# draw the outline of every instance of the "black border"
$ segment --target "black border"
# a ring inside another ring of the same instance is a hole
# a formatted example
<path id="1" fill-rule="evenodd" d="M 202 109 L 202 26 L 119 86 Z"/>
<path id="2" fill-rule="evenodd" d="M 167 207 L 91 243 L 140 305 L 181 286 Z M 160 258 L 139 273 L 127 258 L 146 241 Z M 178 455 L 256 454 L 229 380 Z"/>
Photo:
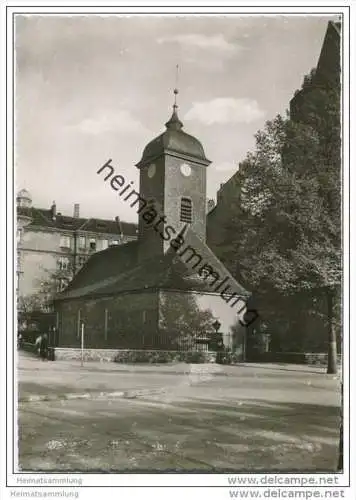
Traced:
<path id="1" fill-rule="evenodd" d="M 69 15 L 77 16 L 96 15 L 128 15 L 155 16 L 164 15 L 168 16 L 175 15 L 213 15 L 217 16 L 236 15 L 282 15 L 301 16 L 314 15 L 327 16 L 338 15 L 342 17 L 342 27 L 345 21 L 344 12 L 274 12 L 219 12 L 137 12 L 137 9 L 154 7 L 161 8 L 161 5 L 117 5 L 121 8 L 135 8 L 135 12 L 112 12 L 108 11 L 74 12 L 30 12 L 12 12 L 12 104 L 12 122 L 11 126 L 12 138 L 12 151 L 14 151 L 14 115 L 14 96 L 15 68 L 14 63 L 15 49 L 15 15 L 22 15 Z M 8 442 L 8 420 L 7 409 L 8 393 L 7 389 L 8 379 L 8 362 L 7 358 L 8 340 L 8 335 L 6 335 L 5 345 L 6 385 L 5 393 L 6 397 L 6 436 L 5 440 L 6 446 L 6 487 L 13 488 L 35 488 L 48 487 L 55 488 L 59 487 L 64 488 L 164 488 L 236 488 L 236 485 L 168 485 L 120 485 L 116 486 L 102 485 L 95 486 L 53 485 L 8 485 L 8 462 L 7 458 Z M 9 18 L 8 11 L 14 8 L 40 8 L 44 6 L 28 5 L 14 5 L 5 7 L 5 54 L 6 102 L 5 107 L 6 125 L 5 129 L 6 151 L 5 197 L 6 203 L 6 219 L 5 226 L 7 243 L 8 227 L 7 219 L 8 213 L 8 194 L 7 189 L 8 173 L 7 169 L 8 151 L 8 129 L 7 125 L 8 113 L 8 85 L 7 78 L 8 62 L 7 53 L 8 47 L 7 40 L 8 31 L 7 27 Z M 223 474 L 240 475 L 238 474 L 264 475 L 271 474 L 275 475 L 306 474 L 314 474 L 337 475 L 339 472 L 302 472 L 298 471 L 244 472 L 227 472 L 185 471 L 177 475 L 202 474 Z M 12 467 L 12 475 L 39 475 L 43 476 L 50 475 L 84 476 L 88 474 L 92 475 L 96 472 L 87 472 L 81 473 L 77 472 L 14 472 L 14 454 L 13 452 Z M 349 44 L 349 70 L 351 65 L 351 5 L 328 5 L 329 8 L 343 8 L 348 12 Z M 5 293 L 6 297 L 5 304 L 6 332 L 8 323 L 8 298 L 7 294 L 8 286 L 8 253 L 6 247 L 6 269 L 5 273 L 6 285 Z M 281 485 L 271 485 L 270 488 L 323 488 L 331 487 L 331 485 L 297 485 L 293 486 Z M 348 150 L 349 156 L 348 175 L 349 181 L 349 201 L 351 193 L 350 183 L 351 147 L 351 128 L 349 124 L 349 146 Z M 14 322 L 11 335 L 13 368 L 15 367 L 15 327 Z M 348 400 L 349 404 L 349 438 L 348 449 L 350 450 L 351 379 L 350 375 Z M 345 74 L 342 70 L 342 82 L 343 86 L 342 99 L 342 117 L 344 122 Z M 350 322 L 351 318 L 350 309 L 351 304 L 350 295 L 351 277 L 349 271 L 349 346 L 350 348 Z M 348 477 L 348 485 L 339 488 L 351 487 L 351 457 L 349 452 Z M 68 6 L 50 5 L 50 9 L 62 9 L 66 7 L 74 8 L 80 8 L 84 6 L 72 5 Z M 344 47 L 344 33 L 342 30 L 342 41 L 341 58 L 343 66 L 345 62 Z M 15 203 L 12 207 L 12 235 L 14 235 L 15 225 Z M 351 255 L 350 220 L 351 211 L 349 202 L 348 212 L 349 218 L 349 256 Z M 237 488 L 265 488 L 265 485 L 243 485 L 239 484 Z M 15 163 L 13 154 L 12 171 L 12 177 L 13 195 L 15 186 L 14 178 L 15 168 Z M 255 5 L 254 9 L 278 8 L 282 6 L 265 5 L 261 6 Z M 344 194 L 344 178 L 345 166 L 343 158 L 342 166 L 342 194 Z M 155 474 L 164 475 L 175 472 L 161 472 L 147 471 L 140 474 Z M 348 88 L 349 104 L 351 101 L 351 74 L 349 74 Z M 321 6 L 295 5 L 290 8 L 317 7 Z M 222 5 L 210 5 L 208 7 L 229 8 L 233 7 Z M 15 283 L 13 279 L 12 286 L 12 300 L 15 296 Z M 14 444 L 14 423 L 13 421 L 12 436 L 12 444 Z M 189 5 L 190 8 L 203 8 L 204 6 Z M 12 391 L 12 406 L 14 411 L 14 391 Z M 351 355 L 349 347 L 348 359 L 351 367 Z M 14 389 L 14 368 L 12 374 L 12 385 Z M 236 8 L 248 8 L 251 6 L 239 5 Z M 172 9 L 186 6 L 172 5 Z M 14 277 L 14 259 L 11 268 Z M 343 357 L 343 372 L 344 374 L 345 361 Z M 342 147 L 344 147 L 344 133 L 342 139 Z M 342 196 L 344 214 L 344 196 Z M 131 474 L 138 474 L 135 470 Z M 131 473 L 124 472 L 127 476 Z"/>

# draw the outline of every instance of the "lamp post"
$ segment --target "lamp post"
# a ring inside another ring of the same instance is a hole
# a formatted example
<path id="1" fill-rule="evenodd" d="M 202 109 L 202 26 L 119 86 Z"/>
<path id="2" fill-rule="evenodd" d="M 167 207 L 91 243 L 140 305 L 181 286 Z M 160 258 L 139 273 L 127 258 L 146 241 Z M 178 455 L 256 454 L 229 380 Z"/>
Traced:
<path id="1" fill-rule="evenodd" d="M 84 361 L 84 321 L 82 320 L 80 321 L 81 335 L 81 367 L 83 367 Z"/>

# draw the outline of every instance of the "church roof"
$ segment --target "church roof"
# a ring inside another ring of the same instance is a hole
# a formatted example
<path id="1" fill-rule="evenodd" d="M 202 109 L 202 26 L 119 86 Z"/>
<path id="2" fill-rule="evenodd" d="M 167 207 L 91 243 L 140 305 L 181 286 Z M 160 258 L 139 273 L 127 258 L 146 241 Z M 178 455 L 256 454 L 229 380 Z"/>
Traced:
<path id="1" fill-rule="evenodd" d="M 174 104 L 172 116 L 166 124 L 166 131 L 154 139 L 145 147 L 141 160 L 136 166 L 140 168 L 161 155 L 165 153 L 177 153 L 180 155 L 186 156 L 207 165 L 211 163 L 206 157 L 203 147 L 199 140 L 183 131 L 182 129 L 183 125 L 178 117 L 176 104 L 175 106 Z"/>
<path id="2" fill-rule="evenodd" d="M 117 295 L 122 293 L 135 292 L 143 293 L 149 290 L 191 291 L 205 293 L 220 293 L 220 291 L 215 291 L 209 280 L 205 279 L 183 259 L 177 255 L 173 250 L 168 252 L 160 259 L 154 257 L 138 263 L 138 240 L 117 247 L 113 247 L 97 253 L 92 256 L 87 263 L 76 276 L 66 290 L 57 296 L 56 300 L 100 297 Z M 241 297 L 246 297 L 250 294 L 231 276 L 221 262 L 214 255 L 204 242 L 202 247 L 198 247 L 204 258 L 209 260 L 222 279 L 224 276 L 229 282 L 232 288 L 230 293 L 234 292 Z M 188 242 L 194 241 L 188 230 Z"/>
<path id="3" fill-rule="evenodd" d="M 197 275 L 184 273 L 180 264 L 172 255 L 164 257 L 160 260 L 156 257 L 146 260 L 139 264 L 133 262 L 137 256 L 137 248 L 138 242 L 131 242 L 121 246 L 121 252 L 112 252 L 109 256 L 109 249 L 93 255 L 74 279 L 66 290 L 57 296 L 57 300 L 109 296 L 130 292 L 139 292 L 143 293 L 147 290 L 158 289 L 181 291 L 213 292 L 208 283 Z"/>

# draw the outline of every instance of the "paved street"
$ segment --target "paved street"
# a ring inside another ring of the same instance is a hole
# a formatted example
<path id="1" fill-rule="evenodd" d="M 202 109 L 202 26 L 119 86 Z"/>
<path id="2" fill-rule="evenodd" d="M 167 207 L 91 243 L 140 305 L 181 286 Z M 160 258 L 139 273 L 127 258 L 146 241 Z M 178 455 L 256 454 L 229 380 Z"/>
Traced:
<path id="1" fill-rule="evenodd" d="M 220 472 L 225 471 L 273 471 L 280 470 L 334 471 L 337 461 L 340 394 L 338 378 L 324 374 L 325 369 L 288 365 L 245 365 L 221 367 L 216 365 L 144 365 L 134 366 L 111 364 L 89 363 L 83 368 L 75 362 L 45 362 L 21 353 L 19 361 L 19 462 L 22 470 L 83 471 L 142 471 L 195 470 Z M 39 393 L 44 398 L 58 396 L 56 401 L 24 402 Z M 85 393 L 88 399 L 75 399 L 80 396 Z"/>

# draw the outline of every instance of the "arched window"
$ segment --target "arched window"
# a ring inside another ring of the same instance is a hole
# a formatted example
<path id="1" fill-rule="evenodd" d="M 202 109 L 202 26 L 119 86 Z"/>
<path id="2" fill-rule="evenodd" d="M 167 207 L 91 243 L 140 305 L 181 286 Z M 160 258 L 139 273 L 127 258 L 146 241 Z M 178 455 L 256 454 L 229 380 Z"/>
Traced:
<path id="1" fill-rule="evenodd" d="M 182 222 L 191 223 L 192 221 L 192 202 L 190 198 L 183 197 L 181 198 L 180 215 L 180 221 Z"/>

